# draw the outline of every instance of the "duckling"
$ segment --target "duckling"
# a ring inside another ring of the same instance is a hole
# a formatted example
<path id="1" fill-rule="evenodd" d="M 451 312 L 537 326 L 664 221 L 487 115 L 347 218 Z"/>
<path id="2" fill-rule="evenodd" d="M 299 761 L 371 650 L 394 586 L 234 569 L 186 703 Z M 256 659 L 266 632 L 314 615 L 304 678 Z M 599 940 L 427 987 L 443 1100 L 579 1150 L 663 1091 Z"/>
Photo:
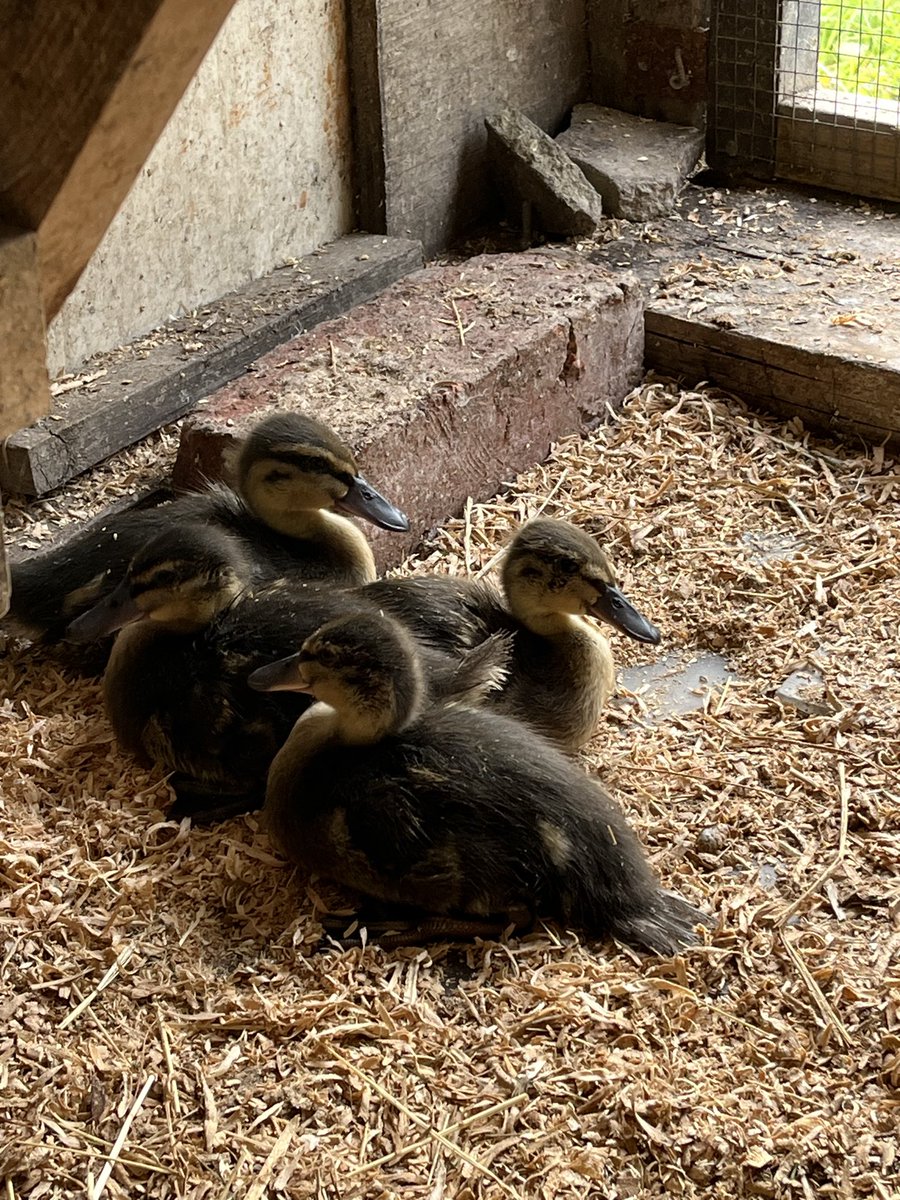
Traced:
<path id="1" fill-rule="evenodd" d="M 119 630 L 103 681 L 104 704 L 120 746 L 143 761 L 175 773 L 171 782 L 177 799 L 170 815 L 208 822 L 260 806 L 269 764 L 309 699 L 294 694 L 268 695 L 248 687 L 247 677 L 255 668 L 287 653 L 322 623 L 364 603 L 351 592 L 301 581 L 266 584 L 246 543 L 221 528 L 196 522 L 175 525 L 158 534 L 135 555 L 120 586 L 69 625 L 69 637 L 76 642 L 96 640 Z M 483 693 L 503 684 L 509 649 L 501 634 L 461 659 L 426 647 L 424 663 L 431 692 L 464 703 L 478 703 Z"/>
<path id="2" fill-rule="evenodd" d="M 359 529 L 340 513 L 361 517 L 383 529 L 395 532 L 408 532 L 410 520 L 362 477 L 352 452 L 327 426 L 303 414 L 274 413 L 256 425 L 245 440 L 237 462 L 237 486 L 251 511 L 271 529 L 288 538 L 295 557 L 302 556 L 305 577 L 352 585 L 376 579 L 376 570 L 371 548 Z"/>
<path id="3" fill-rule="evenodd" d="M 603 620 L 641 642 L 658 644 L 660 631 L 628 601 L 617 586 L 614 570 L 606 554 L 589 535 L 566 521 L 541 517 L 524 524 L 512 540 L 501 569 L 506 605 L 492 583 L 436 577 L 376 581 L 365 589 L 366 595 L 410 628 L 419 639 L 451 652 L 463 652 L 500 629 L 515 634 L 507 686 L 486 699 L 491 707 L 522 720 L 565 749 L 576 750 L 592 737 L 600 714 L 615 689 L 615 665 L 609 642 L 587 617 Z"/>
<path id="4" fill-rule="evenodd" d="M 204 522 L 238 537 L 257 571 L 273 579 L 289 576 L 357 585 L 376 578 L 372 549 L 359 529 L 336 510 L 363 517 L 384 529 L 408 531 L 408 519 L 360 476 L 352 453 L 327 426 L 307 415 L 281 412 L 263 419 L 249 434 L 238 457 L 238 492 L 218 483 L 155 507 L 128 510 L 98 523 L 92 523 L 64 543 L 39 555 L 13 562 L 10 622 L 29 636 L 57 642 L 70 622 L 110 592 L 122 578 L 134 554 L 154 535 L 176 523 Z"/>
<path id="5" fill-rule="evenodd" d="M 317 700 L 298 721 L 269 769 L 264 817 L 274 843 L 288 859 L 377 900 L 443 918 L 496 918 L 519 925 L 541 916 L 666 955 L 697 942 L 694 926 L 709 920 L 689 903 L 661 890 L 621 809 L 597 784 L 558 750 L 503 713 L 428 703 L 423 687 L 421 662 L 409 632 L 388 616 L 363 612 L 331 621 L 307 639 L 297 653 L 250 676 L 251 687 L 293 689 Z"/>

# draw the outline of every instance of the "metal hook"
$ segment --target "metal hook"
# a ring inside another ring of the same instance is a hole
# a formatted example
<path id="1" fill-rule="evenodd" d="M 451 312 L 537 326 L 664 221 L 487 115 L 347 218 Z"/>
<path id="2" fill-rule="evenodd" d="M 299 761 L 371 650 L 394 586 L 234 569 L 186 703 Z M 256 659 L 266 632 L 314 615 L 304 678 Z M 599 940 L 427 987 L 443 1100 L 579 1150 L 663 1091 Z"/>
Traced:
<path id="1" fill-rule="evenodd" d="M 674 52 L 676 67 L 676 71 L 669 76 L 669 84 L 672 89 L 677 90 L 683 89 L 689 85 L 691 78 L 690 73 L 685 70 L 682 53 L 680 48 L 676 48 Z"/>

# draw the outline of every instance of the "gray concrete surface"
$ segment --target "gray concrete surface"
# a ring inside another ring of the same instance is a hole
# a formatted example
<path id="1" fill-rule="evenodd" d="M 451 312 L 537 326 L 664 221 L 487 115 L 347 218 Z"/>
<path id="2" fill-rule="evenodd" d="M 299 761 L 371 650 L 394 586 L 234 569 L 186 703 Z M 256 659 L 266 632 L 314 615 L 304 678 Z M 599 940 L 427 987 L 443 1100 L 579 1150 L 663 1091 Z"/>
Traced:
<path id="1" fill-rule="evenodd" d="M 508 108 L 485 119 L 492 172 L 513 218 L 519 217 L 523 201 L 533 205 L 535 223 L 547 233 L 563 236 L 592 235 L 603 216 L 601 197 L 579 168 L 542 129 L 520 112 Z"/>
<path id="2" fill-rule="evenodd" d="M 654 722 L 702 709 L 710 692 L 720 689 L 728 681 L 736 677 L 723 657 L 717 654 L 694 655 L 673 653 L 658 662 L 623 669 L 620 674 L 620 686 L 637 696 L 646 710 L 644 715 Z M 620 702 L 627 704 L 635 703 L 620 694 Z"/>
<path id="3" fill-rule="evenodd" d="M 581 170 L 601 196 L 606 214 L 634 221 L 647 221 L 671 213 L 687 177 L 699 159 L 703 149 L 704 135 L 697 129 L 644 119 L 612 109 L 592 104 L 579 104 L 574 108 L 570 127 L 556 138 L 556 142 Z"/>

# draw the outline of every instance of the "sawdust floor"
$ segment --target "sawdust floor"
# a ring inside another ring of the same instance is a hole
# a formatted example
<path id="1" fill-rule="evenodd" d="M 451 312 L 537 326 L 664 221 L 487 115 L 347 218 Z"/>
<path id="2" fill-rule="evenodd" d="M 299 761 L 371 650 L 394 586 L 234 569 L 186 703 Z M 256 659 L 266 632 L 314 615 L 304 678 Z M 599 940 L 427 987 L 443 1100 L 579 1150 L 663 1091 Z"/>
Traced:
<path id="1" fill-rule="evenodd" d="M 313 889 L 278 860 L 253 816 L 205 832 L 165 822 L 166 784 L 116 751 L 95 684 L 27 648 L 9 648 L 1 661 L 0 754 L 3 760 L 0 917 L 0 1104 L 4 1197 L 391 1197 L 896 1196 L 900 1070 L 898 836 L 900 469 L 881 454 L 819 443 L 712 390 L 679 394 L 671 385 L 650 382 L 634 395 L 619 423 L 561 444 L 550 462 L 519 479 L 497 503 L 473 506 L 423 553 L 427 569 L 476 570 L 492 559 L 513 523 L 539 510 L 574 519 L 612 544 L 627 594 L 665 630 L 659 650 L 615 639 L 619 661 L 635 665 L 680 649 L 723 654 L 739 678 L 697 712 L 657 724 L 639 697 L 625 695 L 601 723 L 585 760 L 622 799 L 665 883 L 714 912 L 719 924 L 703 949 L 663 962 L 551 928 L 511 942 L 401 949 L 320 950 Z M 828 713 L 811 719 L 774 701 L 774 689 L 797 664 L 822 669 Z"/>

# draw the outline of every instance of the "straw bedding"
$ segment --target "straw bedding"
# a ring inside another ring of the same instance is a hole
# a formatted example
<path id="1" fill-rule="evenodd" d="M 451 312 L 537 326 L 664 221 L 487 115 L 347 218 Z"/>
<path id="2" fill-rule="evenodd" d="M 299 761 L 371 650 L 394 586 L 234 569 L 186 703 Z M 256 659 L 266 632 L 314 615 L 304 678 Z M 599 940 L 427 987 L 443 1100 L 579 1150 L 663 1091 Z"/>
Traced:
<path id="1" fill-rule="evenodd" d="M 900 730 L 897 465 L 880 453 L 819 443 L 708 388 L 689 393 L 652 379 L 633 395 L 620 422 L 558 446 L 550 460 L 440 532 L 408 570 L 480 571 L 516 523 L 539 510 L 573 519 L 611 544 L 627 595 L 665 630 L 660 651 L 614 638 L 620 663 L 648 662 L 673 650 L 720 652 L 735 674 L 699 711 L 659 721 L 641 695 L 622 695 L 600 725 L 585 760 L 621 798 L 665 883 L 716 914 L 708 946 L 668 962 L 549 928 L 507 943 L 323 950 L 313 905 L 334 905 L 341 897 L 294 874 L 272 852 L 255 816 L 204 831 L 165 822 L 166 781 L 135 767 L 115 749 L 95 683 L 30 647 L 11 645 L 0 663 L 3 779 L 0 845 L 0 1172 L 6 1199 L 43 1197 L 436 1197 L 893 1196 L 898 1194 L 897 1127 L 900 1100 L 898 761 Z M 777 686 L 800 664 L 819 667 L 823 714 L 810 717 L 773 699 Z"/>

